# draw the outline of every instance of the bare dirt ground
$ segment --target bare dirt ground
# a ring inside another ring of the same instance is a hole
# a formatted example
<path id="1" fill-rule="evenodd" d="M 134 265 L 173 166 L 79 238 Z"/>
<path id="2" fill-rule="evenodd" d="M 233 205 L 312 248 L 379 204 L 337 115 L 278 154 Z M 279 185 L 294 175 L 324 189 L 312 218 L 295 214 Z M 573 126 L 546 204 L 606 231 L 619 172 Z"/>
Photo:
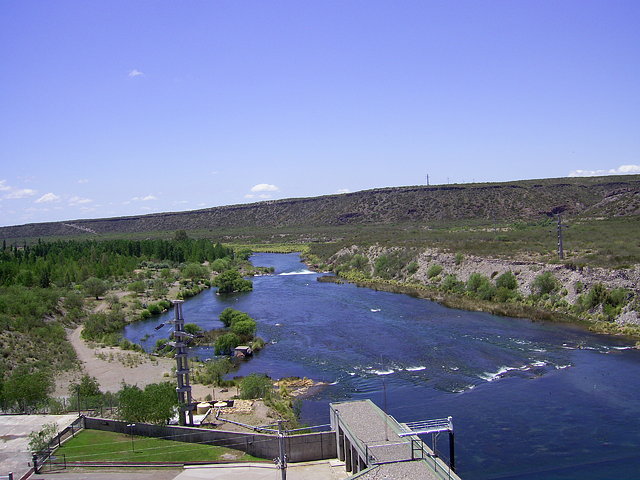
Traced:
<path id="1" fill-rule="evenodd" d="M 151 383 L 174 380 L 172 369 L 175 365 L 174 360 L 120 349 L 116 347 L 100 347 L 92 345 L 81 338 L 82 325 L 73 330 L 68 331 L 68 337 L 76 352 L 80 363 L 80 369 L 64 373 L 57 378 L 54 397 L 67 397 L 69 393 L 69 386 L 80 379 L 84 373 L 96 378 L 103 392 L 116 392 L 121 389 L 123 382 L 143 387 Z M 275 422 L 273 412 L 260 400 L 255 400 L 250 411 L 243 413 L 225 413 L 225 417 L 231 420 L 251 425 L 264 425 Z M 195 384 L 191 386 L 194 401 L 203 402 L 209 394 L 214 400 L 230 400 L 238 393 L 236 387 L 224 388 Z M 228 423 L 220 423 L 218 428 L 235 431 L 246 431 L 245 428 Z"/>
<path id="2" fill-rule="evenodd" d="M 76 352 L 81 366 L 81 370 L 67 372 L 57 378 L 54 396 L 67 396 L 70 383 L 74 382 L 85 373 L 97 379 L 103 392 L 116 392 L 120 389 L 123 382 L 143 387 L 150 383 L 160 382 L 171 378 L 171 368 L 175 365 L 172 360 L 131 351 L 126 351 L 113 347 L 100 347 L 92 346 L 83 340 L 80 335 L 83 327 L 81 326 L 68 332 L 68 337 Z"/>

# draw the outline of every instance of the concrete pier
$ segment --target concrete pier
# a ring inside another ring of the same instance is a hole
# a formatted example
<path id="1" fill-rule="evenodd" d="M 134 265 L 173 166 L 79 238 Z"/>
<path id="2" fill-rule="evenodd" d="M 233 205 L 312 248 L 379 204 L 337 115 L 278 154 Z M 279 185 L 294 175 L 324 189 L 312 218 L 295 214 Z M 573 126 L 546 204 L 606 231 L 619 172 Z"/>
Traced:
<path id="1" fill-rule="evenodd" d="M 416 435 L 407 435 L 408 428 L 386 414 L 370 400 L 330 403 L 331 426 L 336 436 L 337 452 L 339 460 L 344 461 L 346 470 L 352 473 L 352 478 L 364 480 L 378 478 L 426 479 L 433 480 L 451 479 L 455 480 L 460 479 L 444 461 L 434 455 L 433 451 Z"/>

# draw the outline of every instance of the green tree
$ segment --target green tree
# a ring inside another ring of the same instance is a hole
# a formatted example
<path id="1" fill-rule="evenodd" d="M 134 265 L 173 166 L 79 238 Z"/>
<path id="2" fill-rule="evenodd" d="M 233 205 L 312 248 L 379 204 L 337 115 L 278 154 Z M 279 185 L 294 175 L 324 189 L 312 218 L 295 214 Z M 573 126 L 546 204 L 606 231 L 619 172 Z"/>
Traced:
<path id="1" fill-rule="evenodd" d="M 227 355 L 231 354 L 236 347 L 242 343 L 240 339 L 235 333 L 226 333 L 217 338 L 214 346 L 216 355 Z"/>
<path id="2" fill-rule="evenodd" d="M 182 268 L 181 273 L 182 277 L 186 279 L 201 280 L 209 277 L 209 270 L 204 266 L 197 263 L 188 263 Z"/>
<path id="3" fill-rule="evenodd" d="M 221 293 L 247 292 L 252 290 L 253 286 L 252 282 L 249 280 L 245 280 L 237 270 L 227 270 L 214 278 L 213 285 L 218 287 L 218 292 Z"/>
<path id="4" fill-rule="evenodd" d="M 118 411 L 118 415 L 122 420 L 130 423 L 143 422 L 146 420 L 146 415 L 147 407 L 145 404 L 146 401 L 144 393 L 140 388 L 135 385 L 129 385 L 123 384 L 122 388 L 117 394 L 119 406 Z"/>
<path id="5" fill-rule="evenodd" d="M 83 285 L 86 293 L 90 296 L 95 296 L 96 300 L 108 290 L 108 285 L 102 280 L 95 277 L 91 277 L 84 281 Z"/>
<path id="6" fill-rule="evenodd" d="M 243 399 L 269 398 L 273 390 L 273 382 L 267 375 L 253 373 L 242 379 L 240 386 L 240 398 Z"/>
<path id="7" fill-rule="evenodd" d="M 35 432 L 31 432 L 28 437 L 29 437 L 29 448 L 31 452 L 36 453 L 41 451 L 48 447 L 50 442 L 53 440 L 58 433 L 58 425 L 54 422 L 43 425 L 43 426 L 39 431 Z"/>
<path id="8" fill-rule="evenodd" d="M 53 379 L 49 374 L 43 371 L 39 371 L 31 373 L 24 367 L 20 367 L 13 372 L 4 384 L 5 399 L 8 405 L 17 407 L 20 411 L 27 412 L 29 409 L 46 402 L 49 394 L 53 387 Z"/>
<path id="9" fill-rule="evenodd" d="M 177 242 L 188 241 L 189 239 L 187 232 L 184 230 L 176 230 L 174 234 L 174 241 Z"/>
<path id="10" fill-rule="evenodd" d="M 223 357 L 218 359 L 209 361 L 204 364 L 202 368 L 197 371 L 198 382 L 205 384 L 212 384 L 219 387 L 223 382 L 224 375 L 232 371 L 234 367 L 233 362 L 227 357 Z"/>
<path id="11" fill-rule="evenodd" d="M 143 396 L 147 407 L 145 419 L 146 423 L 161 424 L 166 424 L 173 416 L 178 406 L 178 401 L 174 384 L 167 382 L 148 384 L 144 389 Z"/>
<path id="12" fill-rule="evenodd" d="M 247 337 L 252 338 L 256 331 L 256 322 L 251 319 L 246 319 L 248 320 L 243 320 L 233 323 L 231 327 L 232 332 L 241 337 Z"/>
<path id="13" fill-rule="evenodd" d="M 98 382 L 96 378 L 85 374 L 81 378 L 78 382 L 71 384 L 69 388 L 69 392 L 71 396 L 89 397 L 100 396 L 102 393 Z"/>
<path id="14" fill-rule="evenodd" d="M 127 285 L 127 289 L 139 295 L 140 294 L 144 293 L 146 290 L 146 286 L 144 281 L 140 280 L 138 280 Z"/>

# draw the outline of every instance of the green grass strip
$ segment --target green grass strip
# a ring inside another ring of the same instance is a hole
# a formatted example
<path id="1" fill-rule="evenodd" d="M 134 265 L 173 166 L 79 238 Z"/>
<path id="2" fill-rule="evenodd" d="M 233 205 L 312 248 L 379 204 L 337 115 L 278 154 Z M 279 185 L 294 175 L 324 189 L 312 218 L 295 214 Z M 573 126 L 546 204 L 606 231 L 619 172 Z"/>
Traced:
<path id="1" fill-rule="evenodd" d="M 216 462 L 223 461 L 248 462 L 264 460 L 249 455 L 241 451 L 223 447 L 174 441 L 133 435 L 133 443 L 131 436 L 113 432 L 94 430 L 82 430 L 72 439 L 67 442 L 56 452 L 57 456 L 65 455 L 67 462 L 93 462 L 98 461 L 121 462 L 180 462 L 184 463 L 195 462 Z"/>

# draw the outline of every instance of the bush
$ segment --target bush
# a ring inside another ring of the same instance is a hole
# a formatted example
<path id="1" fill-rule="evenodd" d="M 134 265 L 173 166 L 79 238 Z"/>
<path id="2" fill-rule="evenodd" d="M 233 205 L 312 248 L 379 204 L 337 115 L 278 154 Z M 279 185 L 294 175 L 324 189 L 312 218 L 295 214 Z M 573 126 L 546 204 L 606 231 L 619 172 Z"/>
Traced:
<path id="1" fill-rule="evenodd" d="M 402 262 L 400 258 L 397 254 L 391 254 L 387 255 L 383 254 L 378 257 L 375 261 L 374 266 L 374 274 L 379 277 L 385 279 L 390 279 L 398 275 L 403 266 Z"/>
<path id="2" fill-rule="evenodd" d="M 213 285 L 218 287 L 218 292 L 222 293 L 247 292 L 252 290 L 253 286 L 252 282 L 243 278 L 237 270 L 228 270 L 215 277 L 212 283 Z"/>
<path id="3" fill-rule="evenodd" d="M 231 360 L 227 357 L 222 358 L 206 362 L 202 367 L 195 372 L 194 379 L 199 383 L 210 385 L 220 386 L 223 382 L 223 376 L 233 371 L 234 366 Z"/>
<path id="4" fill-rule="evenodd" d="M 417 271 L 419 267 L 418 263 L 415 261 L 413 261 L 409 263 L 407 267 L 407 272 L 411 275 L 415 274 Z"/>
<path id="5" fill-rule="evenodd" d="M 509 290 L 516 290 L 518 285 L 517 284 L 517 280 L 514 274 L 510 271 L 504 273 L 496 278 L 496 287 L 499 288 L 503 287 Z"/>
<path id="6" fill-rule="evenodd" d="M 541 296 L 547 294 L 551 294 L 555 292 L 559 289 L 559 282 L 551 272 L 544 272 L 536 277 L 532 283 L 532 289 L 533 293 Z"/>
<path id="7" fill-rule="evenodd" d="M 151 313 L 149 314 L 156 315 L 162 313 L 163 310 L 160 305 L 155 303 L 152 303 L 148 305 L 147 310 Z"/>
<path id="8" fill-rule="evenodd" d="M 194 336 L 199 334 L 202 333 L 203 329 L 198 325 L 193 323 L 188 323 L 184 325 L 184 331 Z"/>
<path id="9" fill-rule="evenodd" d="M 271 379 L 265 375 L 261 374 L 254 374 L 247 375 L 247 377 L 243 378 L 240 384 L 240 399 L 246 399 L 267 398 L 271 395 L 273 388 L 273 383 Z"/>
<path id="10" fill-rule="evenodd" d="M 455 256 L 455 265 L 461 265 L 464 259 L 464 255 L 461 253 L 457 253 Z"/>
<path id="11" fill-rule="evenodd" d="M 432 264 L 429 268 L 427 272 L 427 277 L 430 279 L 437 276 L 442 272 L 443 268 L 442 266 L 436 264 Z"/>
<path id="12" fill-rule="evenodd" d="M 455 293 L 462 293 L 464 290 L 464 283 L 458 280 L 456 274 L 449 274 L 444 277 L 441 286 L 445 291 Z"/>

